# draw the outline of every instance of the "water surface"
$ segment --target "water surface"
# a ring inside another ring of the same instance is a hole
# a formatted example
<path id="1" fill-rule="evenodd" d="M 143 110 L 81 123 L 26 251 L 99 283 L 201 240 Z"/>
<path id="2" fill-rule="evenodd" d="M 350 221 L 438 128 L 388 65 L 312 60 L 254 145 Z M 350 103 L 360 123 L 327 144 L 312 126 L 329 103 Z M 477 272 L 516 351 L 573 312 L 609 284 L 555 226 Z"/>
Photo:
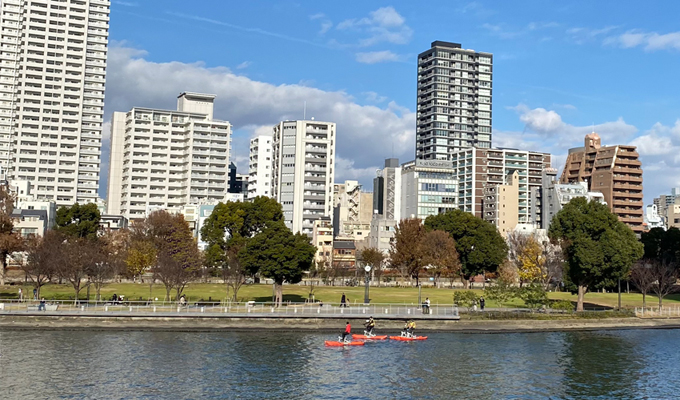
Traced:
<path id="1" fill-rule="evenodd" d="M 424 342 L 379 342 L 346 349 L 324 347 L 323 341 L 335 337 L 326 333 L 236 332 L 204 333 L 170 332 L 35 331 L 0 331 L 0 374 L 2 398 L 15 399 L 90 398 L 94 399 L 143 398 L 336 399 L 389 398 L 460 399 L 677 399 L 680 388 L 679 358 L 680 330 L 632 330 L 622 331 L 492 334 L 434 333 Z"/>

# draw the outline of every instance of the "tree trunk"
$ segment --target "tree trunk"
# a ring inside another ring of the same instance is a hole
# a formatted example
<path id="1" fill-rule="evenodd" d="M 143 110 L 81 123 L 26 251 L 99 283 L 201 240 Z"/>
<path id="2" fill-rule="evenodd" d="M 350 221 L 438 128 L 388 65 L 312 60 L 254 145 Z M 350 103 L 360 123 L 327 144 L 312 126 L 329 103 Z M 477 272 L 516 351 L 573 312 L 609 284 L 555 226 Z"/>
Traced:
<path id="1" fill-rule="evenodd" d="M 96 301 L 101 301 L 101 297 L 100 293 L 101 287 L 101 283 L 97 284 L 96 282 L 95 286 L 96 292 Z"/>
<path id="2" fill-rule="evenodd" d="M 470 280 L 465 278 L 464 276 L 461 276 L 461 280 L 463 284 L 464 289 L 467 290 L 470 288 Z"/>
<path id="3" fill-rule="evenodd" d="M 166 285 L 165 286 L 166 290 L 166 294 L 165 301 L 170 301 L 170 293 L 172 288 L 170 286 Z"/>
<path id="4" fill-rule="evenodd" d="M 79 298 L 80 286 L 76 287 L 74 287 L 75 292 L 75 296 L 74 305 L 77 305 L 78 303 Z"/>
<path id="5" fill-rule="evenodd" d="M 275 307 L 281 307 L 282 305 L 282 283 L 275 282 Z"/>
<path id="6" fill-rule="evenodd" d="M 659 295 L 658 297 L 659 303 L 659 313 L 661 312 L 662 306 L 663 296 Z"/>
<path id="7" fill-rule="evenodd" d="M 646 292 L 642 292 L 643 300 L 643 309 L 646 308 Z"/>
<path id="8" fill-rule="evenodd" d="M 584 305 L 583 307 L 585 293 L 587 288 L 586 286 L 579 285 L 578 288 L 578 296 L 576 312 L 580 312 L 584 311 Z"/>
<path id="9" fill-rule="evenodd" d="M 6 261 L 7 255 L 3 253 L 0 253 L 0 285 L 3 286 L 5 285 L 5 279 L 6 269 L 7 259 Z"/>

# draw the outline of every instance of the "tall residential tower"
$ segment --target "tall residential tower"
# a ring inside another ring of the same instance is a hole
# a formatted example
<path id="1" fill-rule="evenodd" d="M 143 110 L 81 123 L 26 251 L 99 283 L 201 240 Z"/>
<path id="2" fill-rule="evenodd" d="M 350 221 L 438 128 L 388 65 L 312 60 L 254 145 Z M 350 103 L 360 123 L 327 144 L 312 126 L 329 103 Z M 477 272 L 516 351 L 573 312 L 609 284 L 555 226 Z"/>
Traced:
<path id="1" fill-rule="evenodd" d="M 460 44 L 440 41 L 434 41 L 428 50 L 418 55 L 417 108 L 416 147 L 416 159 L 451 160 L 451 153 L 457 150 L 472 147 L 491 148 L 492 116 L 492 54 L 463 49 Z"/>
<path id="2" fill-rule="evenodd" d="M 332 215 L 333 201 L 334 170 L 336 127 L 335 123 L 310 120 L 299 120 L 297 121 L 283 121 L 274 127 L 272 141 L 272 196 L 282 205 L 285 223 L 294 232 L 301 232 L 312 236 L 314 221 Z"/>
<path id="3" fill-rule="evenodd" d="M 100 176 L 102 122 L 107 55 L 110 0 L 2 0 L 0 22 L 2 28 L 0 58 L 0 167 L 9 179 L 29 181 L 35 189 L 34 194 L 37 200 L 56 201 L 57 205 L 69 205 L 76 202 L 85 203 L 96 201 Z"/>

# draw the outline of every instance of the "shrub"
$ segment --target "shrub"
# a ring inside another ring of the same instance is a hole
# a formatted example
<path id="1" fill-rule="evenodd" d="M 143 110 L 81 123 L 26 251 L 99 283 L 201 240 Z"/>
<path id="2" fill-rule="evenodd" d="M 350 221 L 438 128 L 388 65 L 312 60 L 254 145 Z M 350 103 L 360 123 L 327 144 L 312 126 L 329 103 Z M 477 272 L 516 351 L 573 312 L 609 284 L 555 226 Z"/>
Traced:
<path id="1" fill-rule="evenodd" d="M 550 305 L 550 308 L 554 310 L 564 311 L 569 313 L 574 312 L 575 308 L 574 304 L 571 301 L 567 300 L 561 300 L 557 301 L 553 301 Z"/>
<path id="2" fill-rule="evenodd" d="M 547 304 L 548 304 L 548 298 L 545 289 L 541 284 L 533 283 L 520 289 L 519 293 L 519 297 L 523 300 L 527 307 L 531 309 L 538 309 Z"/>
<path id="3" fill-rule="evenodd" d="M 478 303 L 479 297 L 472 291 L 457 291 L 454 293 L 453 300 L 454 304 L 460 306 L 468 308 L 468 311 L 471 311 L 474 305 Z"/>

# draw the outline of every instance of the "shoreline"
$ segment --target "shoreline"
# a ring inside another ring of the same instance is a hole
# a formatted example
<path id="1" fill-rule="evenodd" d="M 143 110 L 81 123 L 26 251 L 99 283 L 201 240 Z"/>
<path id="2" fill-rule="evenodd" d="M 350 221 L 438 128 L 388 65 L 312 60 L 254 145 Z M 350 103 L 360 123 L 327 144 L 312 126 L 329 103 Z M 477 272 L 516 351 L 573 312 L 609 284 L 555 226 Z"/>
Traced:
<path id="1" fill-rule="evenodd" d="M 306 318 L 295 316 L 282 318 L 253 315 L 243 316 L 136 316 L 70 315 L 0 314 L 0 330 L 80 330 L 103 331 L 168 331 L 191 332 L 242 331 L 264 330 L 275 331 L 302 331 L 337 332 L 343 329 L 345 321 L 350 321 L 355 328 L 355 333 L 361 332 L 365 317 L 357 318 L 342 316 L 323 318 L 314 317 Z M 460 320 L 430 318 L 424 319 L 416 319 L 419 332 L 494 333 L 517 333 L 640 329 L 680 329 L 680 319 L 662 318 L 632 318 L 623 318 L 543 320 Z M 379 331 L 399 331 L 403 326 L 405 318 L 401 317 L 376 318 Z"/>

